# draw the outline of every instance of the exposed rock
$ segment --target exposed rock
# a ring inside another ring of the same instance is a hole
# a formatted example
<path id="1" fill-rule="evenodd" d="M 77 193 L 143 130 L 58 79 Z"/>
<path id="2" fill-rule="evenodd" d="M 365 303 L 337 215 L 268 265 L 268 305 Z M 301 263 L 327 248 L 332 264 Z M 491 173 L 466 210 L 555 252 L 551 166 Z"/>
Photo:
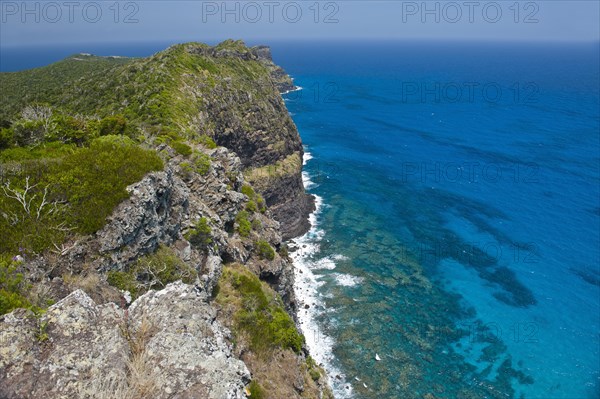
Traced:
<path id="1" fill-rule="evenodd" d="M 153 252 L 157 247 L 159 243 L 170 244 L 178 238 L 183 224 L 188 216 L 189 199 L 190 193 L 184 182 L 169 169 L 164 172 L 156 172 L 148 175 L 140 182 L 128 187 L 130 198 L 119 205 L 109 219 L 108 223 L 96 235 L 100 255 L 109 256 L 110 262 L 106 262 L 104 267 L 109 269 L 129 262 L 142 255 Z"/>
<path id="2" fill-rule="evenodd" d="M 274 63 L 273 61 L 270 47 L 262 45 L 263 46 L 256 46 L 251 48 L 252 53 L 269 69 L 272 78 L 281 93 L 297 89 L 290 77 L 284 69 Z"/>
<path id="3" fill-rule="evenodd" d="M 230 334 L 216 319 L 216 312 L 206 301 L 206 296 L 195 287 L 175 282 L 159 292 L 151 291 L 136 300 L 127 312 L 112 304 L 97 305 L 81 290 L 76 291 L 51 307 L 38 322 L 29 311 L 15 311 L 0 318 L 0 335 L 3 340 L 0 349 L 0 397 L 9 399 L 46 398 L 83 398 L 132 397 L 150 387 L 148 398 L 197 398 L 224 399 L 245 398 L 243 388 L 249 382 L 250 374 L 242 361 L 233 358 L 226 339 Z"/>

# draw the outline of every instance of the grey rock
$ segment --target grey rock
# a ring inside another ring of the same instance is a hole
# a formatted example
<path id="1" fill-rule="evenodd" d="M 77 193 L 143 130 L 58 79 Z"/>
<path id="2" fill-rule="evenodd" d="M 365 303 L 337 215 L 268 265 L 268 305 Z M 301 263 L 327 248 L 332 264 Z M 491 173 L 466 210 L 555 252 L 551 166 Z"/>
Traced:
<path id="1" fill-rule="evenodd" d="M 233 399 L 245 398 L 244 387 L 251 379 L 245 364 L 233 357 L 226 339 L 231 335 L 216 319 L 216 311 L 206 300 L 206 295 L 193 286 L 177 282 L 160 291 L 150 291 L 136 300 L 127 311 L 112 304 L 97 305 L 82 290 L 77 290 L 51 307 L 38 322 L 29 311 L 16 311 L 0 317 L 0 335 L 3 339 L 0 348 L 0 397 L 9 399 L 46 398 L 85 398 L 134 397 L 145 389 L 151 388 L 148 398 L 186 398 Z"/>

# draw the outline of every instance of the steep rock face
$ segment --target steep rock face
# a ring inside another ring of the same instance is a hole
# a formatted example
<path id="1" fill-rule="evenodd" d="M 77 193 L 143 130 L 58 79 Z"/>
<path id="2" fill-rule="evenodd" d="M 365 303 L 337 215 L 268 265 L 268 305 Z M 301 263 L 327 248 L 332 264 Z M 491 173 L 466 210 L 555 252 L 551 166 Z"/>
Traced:
<path id="1" fill-rule="evenodd" d="M 80 271 L 89 264 L 98 271 L 122 270 L 141 256 L 154 252 L 160 244 L 173 247 L 183 260 L 192 264 L 199 273 L 202 288 L 210 293 L 218 282 L 223 262 L 236 262 L 249 265 L 258 275 L 264 275 L 292 310 L 295 305 L 293 290 L 293 275 L 291 261 L 278 256 L 272 261 L 263 260 L 252 253 L 255 243 L 259 236 L 267 240 L 272 247 L 279 248 L 282 242 L 279 223 L 274 220 L 270 210 L 263 214 L 256 212 L 253 216 L 260 224 L 260 231 L 254 232 L 248 237 L 241 237 L 233 231 L 236 217 L 244 208 L 249 199 L 239 191 L 244 183 L 240 159 L 225 147 L 205 151 L 210 155 L 211 165 L 206 175 L 184 172 L 182 165 L 187 162 L 185 158 L 177 155 L 169 147 L 164 147 L 164 151 L 171 151 L 171 158 L 165 171 L 150 173 L 139 182 L 127 187 L 131 197 L 117 206 L 103 229 L 66 248 L 64 253 L 56 262 L 59 266 L 54 269 L 54 276 L 59 276 L 66 271 Z M 210 221 L 212 245 L 205 250 L 195 248 L 183 237 L 201 217 Z M 39 258 L 40 268 L 47 268 Z"/>
<path id="2" fill-rule="evenodd" d="M 16 311 L 0 318 L 0 335 L 5 340 L 0 350 L 0 397 L 9 399 L 48 398 L 104 398 L 113 397 L 238 399 L 245 397 L 243 389 L 251 377 L 243 362 L 232 357 L 231 351 L 226 342 L 229 333 L 216 319 L 216 312 L 206 301 L 206 294 L 191 285 L 175 283 L 158 292 L 151 291 L 136 300 L 127 312 L 113 304 L 97 305 L 80 289 L 52 306 L 39 321 L 28 312 Z"/>
<path id="3" fill-rule="evenodd" d="M 290 76 L 286 73 L 284 69 L 277 65 L 273 61 L 270 47 L 262 45 L 264 46 L 256 46 L 251 48 L 252 53 L 269 69 L 272 78 L 280 92 L 282 93 L 296 89 Z"/>
<path id="4" fill-rule="evenodd" d="M 232 150 L 240 157 L 243 167 L 246 171 L 258 168 L 272 167 L 292 156 L 302 159 L 303 155 L 302 143 L 296 127 L 290 116 L 280 93 L 296 88 L 291 79 L 282 68 L 273 63 L 270 48 L 263 46 L 248 48 L 238 41 L 234 49 L 229 48 L 188 46 L 187 51 L 191 54 L 203 57 L 215 57 L 225 61 L 241 59 L 254 67 L 247 77 L 240 78 L 239 74 L 216 82 L 212 85 L 207 85 L 204 78 L 197 76 L 189 76 L 185 86 L 191 97 L 203 99 L 204 106 L 194 120 L 195 129 L 210 134 L 218 144 Z M 313 197 L 306 194 L 302 182 L 301 165 L 290 172 L 286 179 L 267 179 L 257 186 L 271 208 L 274 218 L 281 223 L 282 236 L 284 240 L 301 235 L 309 230 L 308 215 L 314 210 Z"/>

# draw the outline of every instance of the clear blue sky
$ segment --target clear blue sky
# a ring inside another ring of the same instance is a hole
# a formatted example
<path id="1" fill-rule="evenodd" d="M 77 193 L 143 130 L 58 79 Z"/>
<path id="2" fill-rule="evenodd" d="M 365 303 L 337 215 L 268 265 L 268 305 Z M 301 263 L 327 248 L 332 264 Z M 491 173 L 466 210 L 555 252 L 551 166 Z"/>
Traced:
<path id="1" fill-rule="evenodd" d="M 600 41 L 600 0 L 586 1 L 469 1 L 325 1 L 170 1 L 71 1 L 67 0 L 28 2 L 0 0 L 0 44 L 4 47 L 74 43 L 159 41 L 163 42 L 204 41 L 212 42 L 227 38 L 239 38 L 250 42 L 286 39 L 355 39 L 359 38 L 418 39 L 450 39 L 560 41 Z"/>

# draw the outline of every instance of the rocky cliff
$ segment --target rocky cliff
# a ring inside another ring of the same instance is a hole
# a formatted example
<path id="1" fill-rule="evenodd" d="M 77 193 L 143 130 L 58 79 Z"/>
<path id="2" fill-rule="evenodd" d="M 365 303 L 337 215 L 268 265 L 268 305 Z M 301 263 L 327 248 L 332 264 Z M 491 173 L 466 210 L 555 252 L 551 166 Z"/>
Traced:
<path id="1" fill-rule="evenodd" d="M 308 214 L 314 205 L 301 184 L 302 143 L 278 92 L 293 85 L 285 73 L 273 63 L 266 47 L 248 49 L 239 42 L 227 42 L 216 47 L 194 44 L 176 46 L 149 59 L 115 66 L 96 97 L 86 95 L 87 86 L 104 73 L 77 78 L 79 98 L 60 93 L 62 105 L 72 110 L 93 109 L 102 114 L 115 105 L 102 96 L 117 95 L 120 106 L 136 103 L 136 115 L 143 115 L 137 86 L 128 86 L 135 70 L 160 79 L 164 70 L 177 77 L 177 85 L 168 85 L 173 112 L 151 126 L 140 122 L 144 145 L 152 145 L 164 161 L 164 170 L 150 173 L 126 189 L 129 196 L 115 208 L 102 228 L 89 235 L 70 234 L 64 242 L 40 253 L 15 256 L 8 270 L 26 278 L 27 296 L 30 303 L 53 305 L 48 308 L 18 309 L 0 317 L 0 398 L 221 398 L 263 397 L 330 398 L 324 372 L 310 359 L 294 323 L 296 304 L 293 291 L 293 267 L 283 240 L 306 231 Z M 197 136 L 214 138 L 216 146 Z M 184 115 L 173 111 L 185 108 Z"/>

